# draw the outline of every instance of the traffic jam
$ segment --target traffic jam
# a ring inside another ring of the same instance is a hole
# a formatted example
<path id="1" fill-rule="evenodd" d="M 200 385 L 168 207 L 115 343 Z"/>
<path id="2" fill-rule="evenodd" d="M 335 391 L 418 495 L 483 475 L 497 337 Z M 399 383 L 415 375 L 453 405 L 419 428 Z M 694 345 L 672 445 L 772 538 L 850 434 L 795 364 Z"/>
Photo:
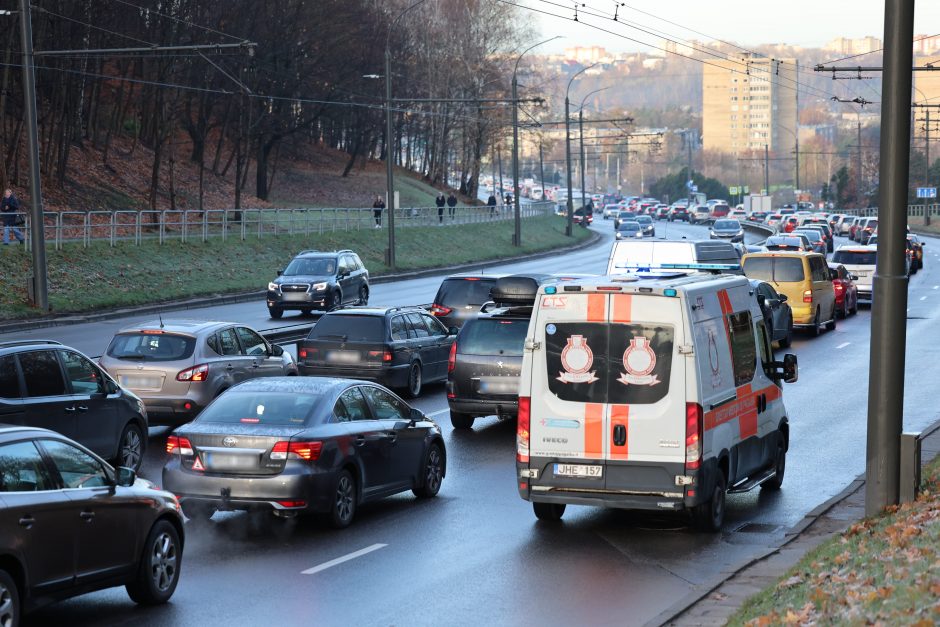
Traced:
<path id="1" fill-rule="evenodd" d="M 555 524 L 571 506 L 663 513 L 708 534 L 723 530 L 727 495 L 782 488 L 792 427 L 784 390 L 799 379 L 798 355 L 786 352 L 796 335 L 820 336 L 871 303 L 878 234 L 878 218 L 817 211 L 801 204 L 768 211 L 733 209 L 724 201 L 664 203 L 636 197 L 604 203 L 597 222 L 591 206 L 580 209 L 576 220 L 597 230 L 615 229 L 604 274 L 465 272 L 444 277 L 431 304 L 371 306 L 370 272 L 355 251 L 300 251 L 268 285 L 264 303 L 272 320 L 289 311 L 318 316 L 297 346 L 277 344 L 256 328 L 235 322 L 162 316 L 118 329 L 102 355 L 91 357 L 53 340 L 0 341 L 0 510 L 0 580 L 19 612 L 101 589 L 124 586 L 134 603 L 152 605 L 168 602 L 179 582 L 187 531 L 225 512 L 260 514 L 280 520 L 315 518 L 338 530 L 354 524 L 361 507 L 410 492 L 417 506 L 447 491 L 449 450 L 486 418 L 515 423 L 514 457 L 502 462 L 515 478 L 514 490 L 541 524 Z M 159 476 L 141 476 L 151 428 L 162 427 L 163 461 Z M 450 432 L 416 401 L 443 388 Z M 924 267 L 924 241 L 909 233 L 907 255 L 910 276 Z M 74 557 L 67 515 L 90 523 Z M 699 239 L 668 234 L 672 222 L 699 225 Z M 761 224 L 760 243 L 746 243 L 745 232 Z"/>

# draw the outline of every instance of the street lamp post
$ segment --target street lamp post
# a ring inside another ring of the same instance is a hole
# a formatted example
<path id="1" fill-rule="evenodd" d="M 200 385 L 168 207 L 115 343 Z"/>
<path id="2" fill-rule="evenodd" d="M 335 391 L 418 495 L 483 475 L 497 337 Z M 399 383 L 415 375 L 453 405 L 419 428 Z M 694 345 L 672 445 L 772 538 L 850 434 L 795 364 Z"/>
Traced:
<path id="1" fill-rule="evenodd" d="M 567 192 L 567 197 L 566 212 L 567 216 L 566 227 L 566 236 L 573 236 L 573 206 L 571 188 L 572 184 L 571 167 L 570 124 L 570 103 L 569 94 L 571 85 L 575 78 L 584 72 L 599 64 L 595 63 L 582 69 L 573 75 L 569 81 L 566 89 L 565 106 L 565 127 L 566 135 L 565 139 L 566 149 Z"/>
<path id="2" fill-rule="evenodd" d="M 514 67 L 511 85 L 513 140 L 513 153 L 512 157 L 513 177 L 514 232 L 512 242 L 514 246 L 521 246 L 521 220 L 519 176 L 518 119 L 517 73 L 519 64 L 523 56 L 529 51 L 548 42 L 561 38 L 561 36 L 556 36 L 535 44 L 522 52 L 517 59 Z"/>
<path id="3" fill-rule="evenodd" d="M 579 110 L 579 121 L 580 163 L 580 176 L 582 208 L 586 206 L 585 159 L 583 129 L 583 110 L 586 100 L 593 94 L 609 89 L 609 87 L 604 87 L 588 93 L 582 100 Z M 587 218 L 583 215 L 582 220 Z"/>

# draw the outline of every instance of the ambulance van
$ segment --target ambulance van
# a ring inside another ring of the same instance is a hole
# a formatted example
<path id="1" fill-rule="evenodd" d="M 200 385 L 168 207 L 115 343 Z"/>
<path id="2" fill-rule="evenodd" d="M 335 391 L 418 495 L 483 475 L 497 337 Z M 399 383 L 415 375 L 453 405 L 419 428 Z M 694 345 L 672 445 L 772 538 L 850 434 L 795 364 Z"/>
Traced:
<path id="1" fill-rule="evenodd" d="M 717 273 L 716 264 L 690 264 L 686 267 L 593 278 L 540 287 L 525 341 L 520 384 L 517 438 L 517 472 L 520 497 L 533 503 L 535 515 L 541 520 L 559 520 L 568 504 L 639 510 L 689 511 L 698 527 L 715 532 L 723 526 L 726 492 L 744 492 L 759 486 L 777 490 L 782 484 L 789 440 L 789 419 L 782 397 L 782 382 L 797 381 L 797 360 L 793 354 L 775 362 L 758 302 L 745 276 L 700 272 L 705 267 Z"/>

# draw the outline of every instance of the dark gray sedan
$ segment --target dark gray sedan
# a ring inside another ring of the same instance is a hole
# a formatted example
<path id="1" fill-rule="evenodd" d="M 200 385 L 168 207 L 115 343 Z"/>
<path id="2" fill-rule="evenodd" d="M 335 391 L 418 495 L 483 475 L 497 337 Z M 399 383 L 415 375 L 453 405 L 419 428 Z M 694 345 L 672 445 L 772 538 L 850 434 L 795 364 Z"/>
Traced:
<path id="1" fill-rule="evenodd" d="M 744 242 L 744 231 L 739 221 L 734 219 L 717 219 L 714 223 L 711 229 L 710 234 L 711 239 L 719 239 L 728 240 L 732 242 Z"/>
<path id="2" fill-rule="evenodd" d="M 439 492 L 446 468 L 446 452 L 439 425 L 380 385 L 348 379 L 317 377 L 282 377 L 252 380 L 233 387 L 211 403 L 193 422 L 175 429 L 166 442 L 170 457 L 163 468 L 163 485 L 179 497 L 184 513 L 191 518 L 209 518 L 216 510 L 267 510 L 283 518 L 306 512 L 324 513 L 332 525 L 339 528 L 350 525 L 359 504 L 409 490 L 421 498 L 433 497 Z"/>

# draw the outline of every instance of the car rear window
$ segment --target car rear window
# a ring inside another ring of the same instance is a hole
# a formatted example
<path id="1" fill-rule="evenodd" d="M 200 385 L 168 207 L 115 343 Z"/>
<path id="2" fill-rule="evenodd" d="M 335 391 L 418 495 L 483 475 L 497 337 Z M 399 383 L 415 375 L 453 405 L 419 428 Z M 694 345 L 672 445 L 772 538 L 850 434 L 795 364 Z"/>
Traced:
<path id="1" fill-rule="evenodd" d="M 461 330 L 457 339 L 458 346 L 457 351 L 462 354 L 473 355 L 496 355 L 519 356 L 523 354 L 524 343 L 529 321 L 524 319 L 510 320 L 490 318 L 479 318 L 467 322 Z"/>
<path id="2" fill-rule="evenodd" d="M 368 341 L 381 342 L 385 341 L 385 317 L 378 315 L 354 315 L 329 314 L 322 316 L 308 335 L 308 340 L 324 340 L 339 339 L 343 341 L 350 341 L 359 342 Z"/>
<path id="3" fill-rule="evenodd" d="M 790 257 L 752 257 L 744 261 L 744 273 L 749 278 L 772 282 L 795 282 L 802 281 L 805 277 L 802 258 Z"/>
<path id="4" fill-rule="evenodd" d="M 820 231 L 813 229 L 811 229 L 797 231 L 799 233 L 806 236 L 811 242 L 818 241 L 822 239 L 822 235 Z"/>
<path id="5" fill-rule="evenodd" d="M 449 307 L 460 307 L 468 305 L 482 305 L 489 301 L 490 290 L 496 282 L 496 278 L 473 278 L 463 278 L 445 279 L 439 289 L 434 301 L 435 303 Z"/>
<path id="6" fill-rule="evenodd" d="M 306 425 L 320 397 L 315 395 L 292 392 L 263 392 L 259 391 L 241 392 L 236 389 L 227 392 L 218 398 L 199 414 L 196 422 L 233 423 L 268 425 Z"/>
<path id="7" fill-rule="evenodd" d="M 847 251 L 841 250 L 834 252 L 832 260 L 835 263 L 839 263 L 847 265 L 876 265 L 876 251 Z"/>
<path id="8" fill-rule="evenodd" d="M 144 361 L 172 361 L 185 360 L 192 357 L 196 343 L 195 337 L 159 332 L 150 333 L 144 332 L 120 333 L 113 338 L 106 354 L 116 359 L 124 359 Z"/>

